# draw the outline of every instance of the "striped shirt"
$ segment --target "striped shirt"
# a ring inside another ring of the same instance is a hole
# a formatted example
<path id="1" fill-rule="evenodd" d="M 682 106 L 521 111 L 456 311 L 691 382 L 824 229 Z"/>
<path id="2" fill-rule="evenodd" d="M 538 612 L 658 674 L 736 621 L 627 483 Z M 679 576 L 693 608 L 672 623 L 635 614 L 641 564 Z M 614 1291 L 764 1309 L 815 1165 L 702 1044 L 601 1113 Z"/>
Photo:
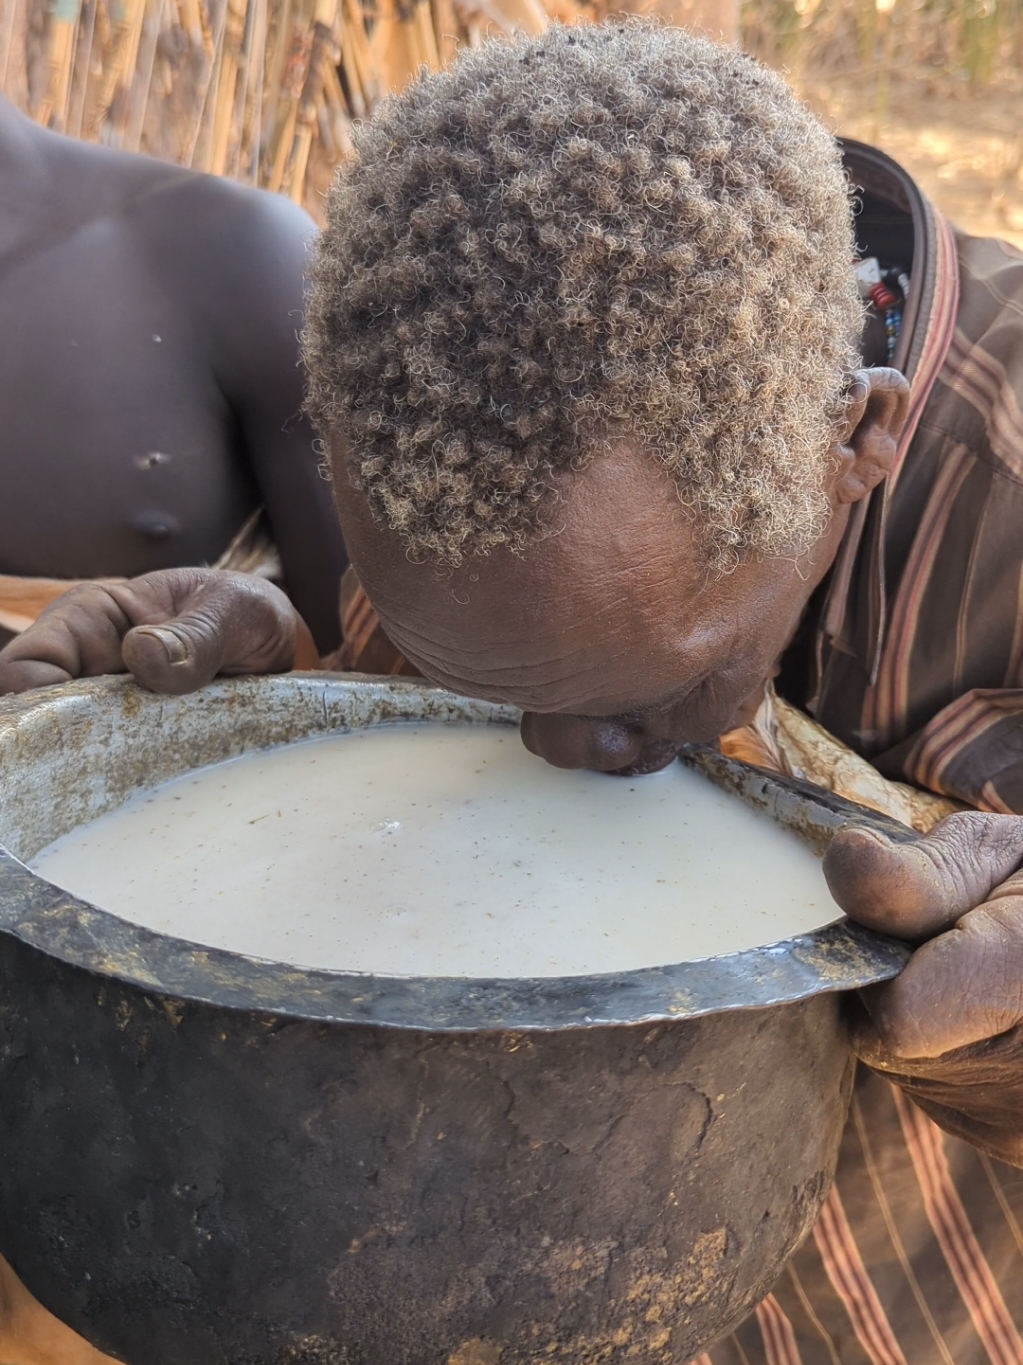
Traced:
<path id="1" fill-rule="evenodd" d="M 912 383 L 910 415 L 891 478 L 857 509 L 836 564 L 783 668 L 782 690 L 887 775 L 995 811 L 1023 813 L 1023 254 L 997 241 L 970 238 L 954 230 L 898 166 L 872 149 L 845 144 L 849 175 L 912 236 L 912 316 L 908 310 L 895 361 Z M 773 1292 L 730 1337 L 701 1358 L 697 1365 L 1023 1365 L 1023 1173 L 944 1133 L 894 1085 L 861 1065 L 833 1189 L 812 1235 L 794 1255 Z"/>
<path id="2" fill-rule="evenodd" d="M 1023 253 L 996 240 L 971 238 L 953 230 L 913 185 L 923 219 L 912 273 L 919 311 L 900 339 L 899 361 L 912 385 L 910 414 L 892 475 L 870 499 L 860 504 L 830 581 L 830 591 L 816 622 L 816 665 L 801 700 L 826 728 L 870 760 L 885 774 L 993 811 L 1023 812 L 1023 457 Z M 853 155 L 850 168 L 855 180 L 859 166 Z"/>
<path id="3" fill-rule="evenodd" d="M 897 1087 L 860 1066 L 834 1185 L 811 1236 L 791 1259 L 773 1292 L 730 1337 L 699 1359 L 698 1365 L 975 1365 L 1019 1365 L 1023 1360 L 1023 1172 L 990 1159 L 963 1141 L 945 1135 Z"/>

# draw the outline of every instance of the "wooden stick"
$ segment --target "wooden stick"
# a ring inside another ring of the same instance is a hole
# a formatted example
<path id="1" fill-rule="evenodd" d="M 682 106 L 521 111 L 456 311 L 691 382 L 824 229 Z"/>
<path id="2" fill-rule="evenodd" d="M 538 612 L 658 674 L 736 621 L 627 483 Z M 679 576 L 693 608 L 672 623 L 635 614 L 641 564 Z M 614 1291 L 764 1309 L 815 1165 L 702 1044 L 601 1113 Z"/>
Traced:
<path id="1" fill-rule="evenodd" d="M 147 11 L 147 0 L 135 0 L 131 13 L 131 20 L 127 33 L 126 42 L 121 62 L 122 66 L 121 85 L 122 89 L 128 89 L 137 70 L 141 40 Z M 129 110 L 125 107 L 120 120 L 123 129 L 127 122 Z"/>
<path id="2" fill-rule="evenodd" d="M 347 121 L 351 122 L 351 114 L 339 76 L 338 69 L 333 63 L 326 62 L 323 71 L 324 97 L 332 111 L 343 114 Z"/>
<path id="3" fill-rule="evenodd" d="M 206 47 L 206 37 L 199 0 L 177 0 L 181 23 L 191 46 L 197 49 Z"/>
<path id="4" fill-rule="evenodd" d="M 295 130 L 297 119 L 297 102 L 294 102 L 289 110 L 284 126 L 278 141 L 273 166 L 269 177 L 268 188 L 273 192 L 279 192 L 282 186 L 286 165 L 294 139 Z"/>
<path id="5" fill-rule="evenodd" d="M 458 49 L 459 37 L 459 28 L 452 0 L 433 0 L 432 13 L 439 59 L 442 66 L 447 66 L 453 59 Z"/>
<path id="6" fill-rule="evenodd" d="M 113 39 L 113 33 L 110 16 L 108 10 L 108 0 L 97 0 L 96 27 L 104 60 L 107 56 Z"/>
<path id="7" fill-rule="evenodd" d="M 394 0 L 378 0 L 376 23 L 370 41 L 370 49 L 384 89 L 388 91 L 397 91 L 403 88 L 415 73 L 420 63 L 415 45 L 414 32 L 409 24 L 402 22 L 397 15 Z"/>
<path id="8" fill-rule="evenodd" d="M 82 21 L 83 7 L 82 0 L 74 0 L 75 20 L 73 37 L 71 42 L 65 71 L 63 72 L 59 90 L 55 102 L 54 112 L 56 120 L 55 126 L 61 131 L 66 131 L 68 123 L 73 82 L 78 59 L 79 46 L 82 38 Z"/>
<path id="9" fill-rule="evenodd" d="M 2 43 L 3 56 L 2 61 L 2 86 L 5 91 L 8 87 L 8 77 L 13 46 L 15 25 L 19 0 L 3 0 Z"/>
<path id="10" fill-rule="evenodd" d="M 313 17 L 313 30 L 300 104 L 299 118 L 303 121 L 311 124 L 314 118 L 316 105 L 320 97 L 323 83 L 322 71 L 326 56 L 333 47 L 333 36 L 337 12 L 337 0 L 316 0 Z"/>
<path id="11" fill-rule="evenodd" d="M 209 155 L 204 169 L 221 176 L 225 173 L 234 111 L 239 69 L 239 63 L 233 55 L 226 53 L 222 59 L 218 82 Z"/>
<path id="12" fill-rule="evenodd" d="M 251 64 L 251 45 L 256 6 L 254 0 L 231 0 L 234 29 L 230 46 L 235 56 L 237 67 L 234 95 L 228 118 L 228 143 L 224 159 L 225 172 L 236 176 L 244 130 L 242 123 L 246 105 L 247 85 Z"/>
<path id="13" fill-rule="evenodd" d="M 240 120 L 242 133 L 239 139 L 237 172 L 254 185 L 258 183 L 260 149 L 263 132 L 263 116 L 267 23 L 267 0 L 253 0 L 250 9 L 251 22 L 246 37 L 246 50 L 244 98 L 241 102 Z"/>
<path id="14" fill-rule="evenodd" d="M 135 78 L 131 88 L 131 107 L 124 145 L 128 150 L 139 151 L 152 82 L 156 50 L 164 14 L 165 0 L 156 0 L 155 13 L 150 13 L 140 50 Z"/>
<path id="15" fill-rule="evenodd" d="M 419 47 L 423 59 L 430 69 L 434 71 L 439 70 L 441 63 L 435 33 L 433 27 L 429 0 L 417 0 L 414 12 L 414 22 L 418 33 Z"/>
<path id="16" fill-rule="evenodd" d="M 292 153 L 290 172 L 289 197 L 300 206 L 304 203 L 305 181 L 310 153 L 314 136 L 314 130 L 311 124 L 303 123 L 298 126 Z"/>
<path id="17" fill-rule="evenodd" d="M 288 109 L 276 150 L 270 185 L 273 190 L 288 192 L 291 184 L 296 150 L 296 132 L 299 122 L 299 107 L 308 74 L 310 57 L 313 49 L 315 25 L 306 24 L 296 15 L 293 20 L 288 57 L 283 69 L 280 87 L 280 100 Z"/>
<path id="18" fill-rule="evenodd" d="M 266 71 L 267 93 L 267 105 L 264 117 L 266 127 L 269 131 L 271 146 L 275 146 L 274 138 L 279 131 L 282 81 L 287 55 L 290 50 L 293 0 L 278 0 L 273 26 L 269 26 L 272 33 L 272 48 Z"/>
<path id="19" fill-rule="evenodd" d="M 112 40 L 115 45 L 115 54 L 108 66 L 90 128 L 90 135 L 97 139 L 104 123 L 110 113 L 115 99 L 126 87 L 135 68 L 147 0 L 125 0 L 124 16 L 113 27 Z M 114 131 L 123 135 L 124 113 Z"/>
<path id="20" fill-rule="evenodd" d="M 353 57 L 357 67 L 359 81 L 369 111 L 381 96 L 381 84 L 377 67 L 366 30 L 364 18 L 359 0 L 343 0 L 343 11 L 351 44 Z"/>
<path id="21" fill-rule="evenodd" d="M 227 14 L 227 0 L 221 0 L 213 43 L 213 52 L 205 59 L 201 88 L 201 96 L 197 103 L 197 110 L 192 129 L 188 138 L 185 156 L 185 165 L 194 166 L 197 160 L 201 161 L 199 150 L 203 129 L 206 122 L 206 113 L 210 100 L 211 89 L 215 103 L 219 83 L 220 65 Z"/>
<path id="22" fill-rule="evenodd" d="M 359 66 L 355 56 L 351 24 L 343 18 L 340 26 L 341 42 L 341 65 L 344 71 L 348 93 L 349 114 L 355 118 L 364 118 L 368 112 L 368 106 L 360 74 Z"/>
<path id="23" fill-rule="evenodd" d="M 78 40 L 76 44 L 75 57 L 65 130 L 69 135 L 77 138 L 81 137 L 86 101 L 89 87 L 93 56 L 98 0 L 86 0 L 80 19 Z"/>
<path id="24" fill-rule="evenodd" d="M 311 37 L 307 50 L 304 54 L 305 70 L 301 93 L 297 104 L 295 130 L 291 151 L 285 162 L 286 169 L 282 177 L 282 188 L 286 188 L 292 200 L 300 205 L 304 203 L 306 174 L 315 133 L 317 106 L 323 88 L 322 67 L 327 52 L 333 45 L 333 32 L 337 10 L 337 0 L 315 0 Z"/>
<path id="25" fill-rule="evenodd" d="M 494 22 L 507 25 L 510 30 L 536 35 L 544 32 L 549 25 L 550 19 L 540 0 L 481 0 L 480 9 Z"/>
<path id="26" fill-rule="evenodd" d="M 47 86 L 41 103 L 36 113 L 36 120 L 45 128 L 53 122 L 59 130 L 63 131 L 78 22 L 80 0 L 55 0 L 50 19 Z"/>
<path id="27" fill-rule="evenodd" d="M 236 110 L 237 86 L 243 59 L 242 49 L 247 19 L 247 0 L 227 0 L 222 54 L 214 110 L 210 150 L 207 167 L 214 174 L 221 175 L 225 173 Z"/>
<path id="28" fill-rule="evenodd" d="M 344 160 L 353 154 L 352 122 L 347 109 L 342 88 L 336 67 L 327 62 L 324 69 L 324 97 L 330 119 L 331 136 L 335 146 L 336 160 Z"/>

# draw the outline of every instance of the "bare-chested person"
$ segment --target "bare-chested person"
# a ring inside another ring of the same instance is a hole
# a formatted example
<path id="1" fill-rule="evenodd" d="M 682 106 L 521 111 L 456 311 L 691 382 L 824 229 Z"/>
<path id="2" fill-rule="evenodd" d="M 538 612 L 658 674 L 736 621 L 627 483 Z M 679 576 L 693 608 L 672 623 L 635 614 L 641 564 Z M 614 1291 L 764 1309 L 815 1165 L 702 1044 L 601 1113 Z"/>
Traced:
<path id="1" fill-rule="evenodd" d="M 285 199 L 140 156 L 73 141 L 44 130 L 0 98 L 0 574 L 64 579 L 127 576 L 168 567 L 214 563 L 259 503 L 265 504 L 289 592 L 324 653 L 338 644 L 337 584 L 345 557 L 329 490 L 320 477 L 311 429 L 301 415 L 302 381 L 298 358 L 305 252 L 315 226 L 304 212 Z"/>

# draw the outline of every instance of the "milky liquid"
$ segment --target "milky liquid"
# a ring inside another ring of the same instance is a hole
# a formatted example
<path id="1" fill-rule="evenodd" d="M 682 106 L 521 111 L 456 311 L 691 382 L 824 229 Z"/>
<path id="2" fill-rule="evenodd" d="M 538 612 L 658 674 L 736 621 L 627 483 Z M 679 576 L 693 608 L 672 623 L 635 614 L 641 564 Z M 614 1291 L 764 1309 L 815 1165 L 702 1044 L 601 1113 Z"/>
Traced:
<path id="1" fill-rule="evenodd" d="M 832 922 L 839 916 L 815 856 L 798 838 L 677 763 L 658 775 L 632 779 L 553 769 L 526 751 L 513 727 L 433 724 L 380 727 L 261 751 L 193 772 L 133 798 L 125 806 L 71 832 L 38 854 L 32 867 L 47 880 L 132 922 L 205 945 L 303 966 L 387 974 L 501 977 L 590 974 L 693 960 L 777 941 Z"/>

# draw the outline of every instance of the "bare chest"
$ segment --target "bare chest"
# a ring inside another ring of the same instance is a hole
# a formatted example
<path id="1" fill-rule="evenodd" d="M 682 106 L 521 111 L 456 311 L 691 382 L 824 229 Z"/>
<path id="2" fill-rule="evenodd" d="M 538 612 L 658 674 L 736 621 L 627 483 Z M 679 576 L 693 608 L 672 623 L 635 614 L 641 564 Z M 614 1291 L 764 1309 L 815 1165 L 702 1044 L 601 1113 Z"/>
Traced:
<path id="1" fill-rule="evenodd" d="M 216 557 L 258 499 L 234 415 L 217 382 L 214 338 L 204 336 L 184 286 L 179 293 L 167 287 L 139 249 L 115 224 L 97 223 L 67 241 L 0 270 L 0 522 L 0 572 L 69 577 L 137 573 L 174 564 L 203 562 Z"/>

